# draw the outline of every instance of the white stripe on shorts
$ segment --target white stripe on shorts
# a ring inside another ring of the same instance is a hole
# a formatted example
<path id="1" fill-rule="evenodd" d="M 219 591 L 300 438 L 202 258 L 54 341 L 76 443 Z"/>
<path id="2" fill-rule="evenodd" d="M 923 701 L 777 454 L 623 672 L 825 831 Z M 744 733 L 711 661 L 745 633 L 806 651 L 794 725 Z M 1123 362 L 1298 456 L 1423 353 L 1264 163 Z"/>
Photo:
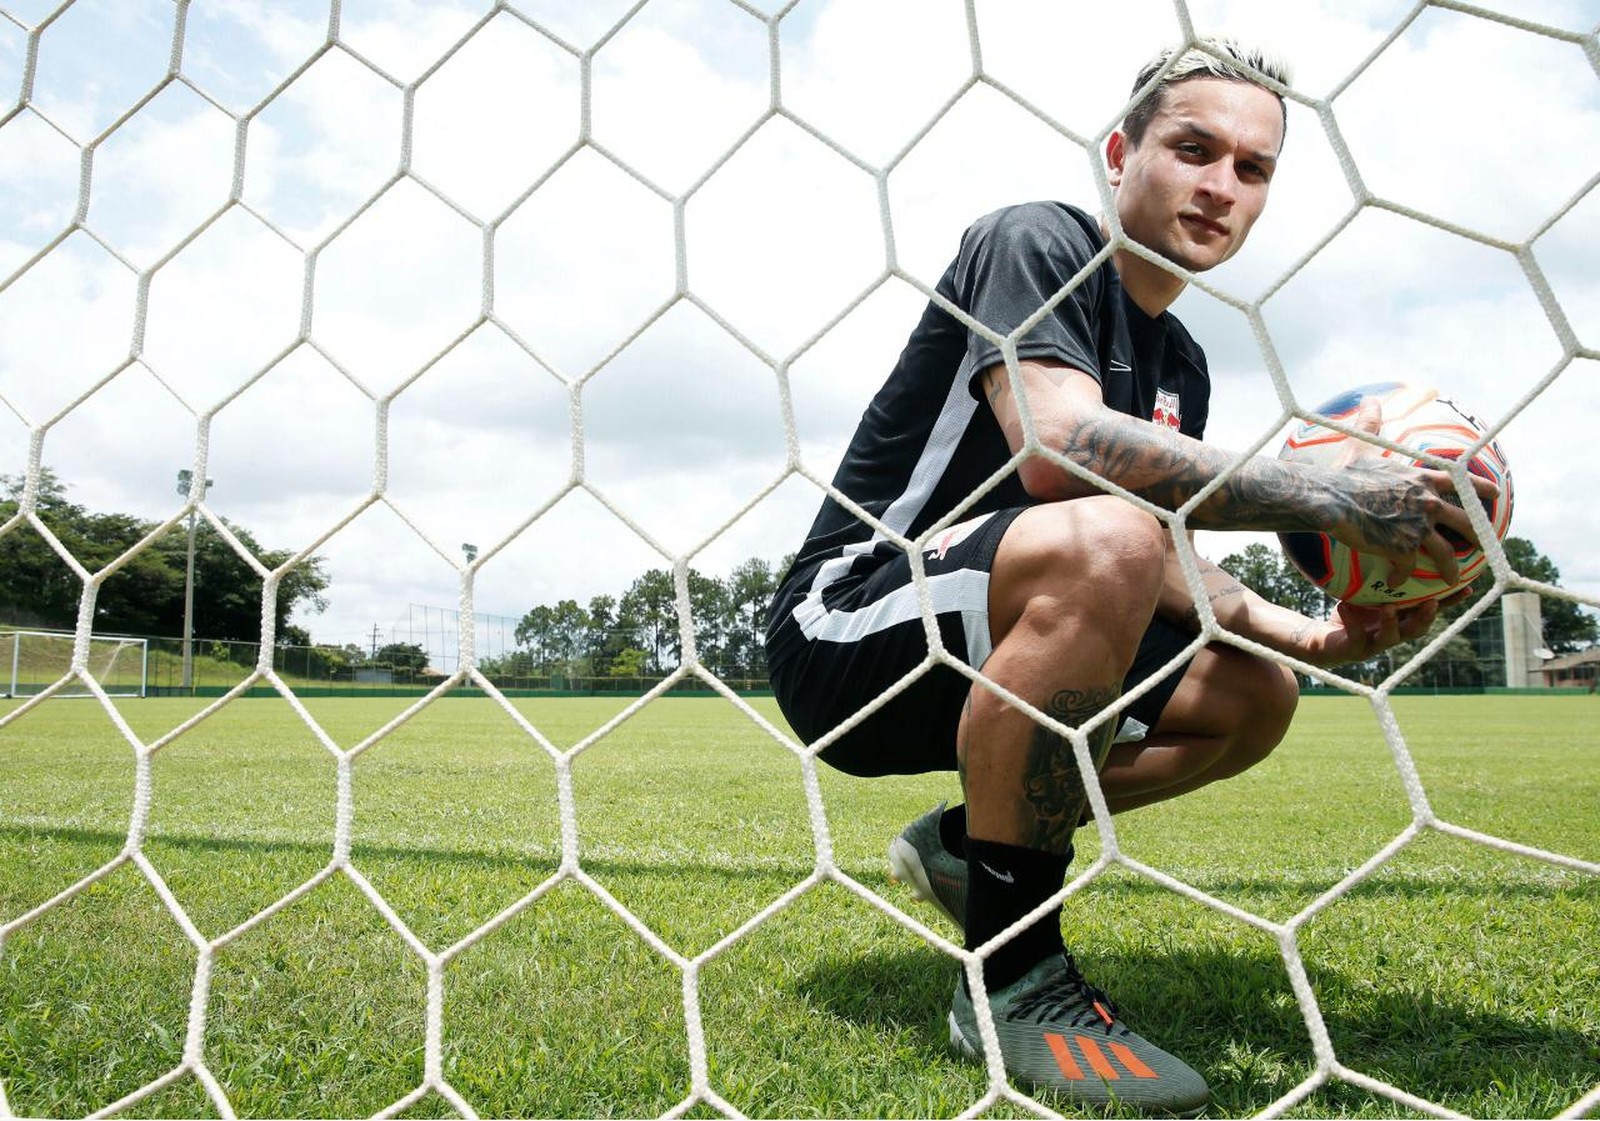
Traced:
<path id="1" fill-rule="evenodd" d="M 823 605 L 820 595 L 812 595 L 795 608 L 794 617 L 808 640 L 850 643 L 921 617 L 916 585 L 908 584 L 894 590 L 879 600 L 856 611 L 830 610 Z M 992 650 L 988 620 L 989 573 L 964 569 L 929 577 L 928 584 L 934 614 L 940 615 L 955 611 L 960 612 L 967 645 L 966 662 L 975 668 L 981 668 Z"/>

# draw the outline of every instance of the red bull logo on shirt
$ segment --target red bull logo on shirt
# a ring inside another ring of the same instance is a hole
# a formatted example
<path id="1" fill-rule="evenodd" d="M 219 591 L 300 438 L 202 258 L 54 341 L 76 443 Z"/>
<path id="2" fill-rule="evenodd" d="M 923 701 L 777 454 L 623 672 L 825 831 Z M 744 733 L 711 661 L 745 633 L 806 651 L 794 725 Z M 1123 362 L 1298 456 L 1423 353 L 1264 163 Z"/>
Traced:
<path id="1" fill-rule="evenodd" d="M 1175 429 L 1179 429 L 1181 425 L 1180 399 L 1177 393 L 1158 388 L 1151 419 L 1153 423 Z"/>

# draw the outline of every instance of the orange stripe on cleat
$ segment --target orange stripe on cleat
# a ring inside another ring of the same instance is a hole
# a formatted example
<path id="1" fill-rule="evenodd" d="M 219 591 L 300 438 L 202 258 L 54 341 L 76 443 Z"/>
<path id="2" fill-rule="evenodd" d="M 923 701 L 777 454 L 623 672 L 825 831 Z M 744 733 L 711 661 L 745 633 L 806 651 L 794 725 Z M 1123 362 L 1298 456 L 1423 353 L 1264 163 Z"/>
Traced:
<path id="1" fill-rule="evenodd" d="M 1093 1007 L 1103 1020 L 1108 1025 L 1113 1023 L 1113 1017 L 1099 1001 L 1094 1001 Z"/>
<path id="2" fill-rule="evenodd" d="M 1079 1035 L 1075 1039 L 1086 1060 L 1098 1075 L 1106 1081 L 1118 1080 L 1120 1076 L 1116 1069 L 1100 1050 L 1093 1040 L 1085 1036 Z"/>
<path id="3" fill-rule="evenodd" d="M 1065 1039 L 1061 1035 L 1051 1032 L 1045 1032 L 1044 1037 L 1051 1050 L 1059 1069 L 1068 1080 L 1084 1080 L 1084 1074 L 1073 1057 Z"/>
<path id="4" fill-rule="evenodd" d="M 1141 1061 L 1133 1051 L 1124 1044 L 1112 1041 L 1109 1045 L 1113 1053 L 1129 1072 L 1139 1079 L 1158 1079 L 1159 1075 Z"/>

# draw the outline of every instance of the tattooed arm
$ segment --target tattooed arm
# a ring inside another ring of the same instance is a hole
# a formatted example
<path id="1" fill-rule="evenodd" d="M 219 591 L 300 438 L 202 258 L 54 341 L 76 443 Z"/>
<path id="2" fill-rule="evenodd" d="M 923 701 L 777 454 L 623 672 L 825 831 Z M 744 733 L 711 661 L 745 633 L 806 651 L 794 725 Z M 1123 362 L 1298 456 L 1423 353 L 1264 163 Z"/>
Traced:
<path id="1" fill-rule="evenodd" d="M 1358 457 L 1334 470 L 1256 456 L 1245 461 L 1189 515 L 1192 526 L 1211 529 L 1322 530 L 1361 551 L 1383 556 L 1394 570 L 1411 568 L 1419 552 L 1426 554 L 1447 581 L 1459 572 L 1454 550 L 1440 530 L 1445 527 L 1473 541 L 1475 536 L 1447 472 L 1400 464 L 1374 455 Z M 1041 443 L 1080 466 L 1166 509 L 1176 509 L 1222 472 L 1236 456 L 1173 431 L 1111 410 L 1103 404 L 1098 381 L 1053 359 L 1020 362 L 1021 385 Z M 1099 492 L 1097 487 L 1037 454 L 1024 461 L 1018 473 L 1027 492 L 1041 500 L 1063 500 Z M 1005 367 L 997 364 L 982 373 L 983 390 L 1013 452 L 1025 444 L 1021 410 Z M 1473 478 L 1480 495 L 1493 496 L 1493 484 Z"/>
<path id="2" fill-rule="evenodd" d="M 1403 641 L 1425 634 L 1438 614 L 1439 602 L 1430 601 L 1402 609 L 1341 605 L 1331 618 L 1319 621 L 1268 601 L 1245 586 L 1219 566 L 1197 556 L 1198 569 L 1217 623 L 1231 632 L 1315 665 L 1329 667 L 1362 660 Z M 1165 584 L 1156 611 L 1163 617 L 1194 634 L 1201 632 L 1201 613 L 1183 577 L 1174 549 L 1169 545 Z"/>

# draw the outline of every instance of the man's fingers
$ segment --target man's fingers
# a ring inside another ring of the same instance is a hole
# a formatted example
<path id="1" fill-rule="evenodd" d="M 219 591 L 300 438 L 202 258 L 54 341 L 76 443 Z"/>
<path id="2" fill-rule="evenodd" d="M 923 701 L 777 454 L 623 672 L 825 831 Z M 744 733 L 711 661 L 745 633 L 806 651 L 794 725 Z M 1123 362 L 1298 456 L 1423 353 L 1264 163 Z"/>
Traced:
<path id="1" fill-rule="evenodd" d="M 1448 584 L 1453 584 L 1459 579 L 1459 566 L 1454 547 L 1443 534 L 1435 530 L 1423 541 L 1423 551 L 1433 563 L 1441 579 Z"/>
<path id="2" fill-rule="evenodd" d="M 1406 609 L 1401 613 L 1400 636 L 1403 640 L 1410 640 L 1426 633 L 1432 625 L 1442 604 L 1437 600 L 1427 600 Z"/>
<path id="3" fill-rule="evenodd" d="M 1469 473 L 1468 478 L 1481 501 L 1493 503 L 1500 495 L 1500 488 L 1492 481 L 1479 475 Z"/>
<path id="4" fill-rule="evenodd" d="M 1454 501 L 1446 501 L 1436 513 L 1435 524 L 1436 528 L 1448 529 L 1467 541 L 1478 545 L 1478 535 L 1468 514 Z"/>
<path id="5" fill-rule="evenodd" d="M 1381 608 L 1376 621 L 1376 629 L 1372 637 L 1377 649 L 1386 649 L 1398 643 L 1401 639 L 1399 615 L 1398 609 L 1390 606 Z"/>

